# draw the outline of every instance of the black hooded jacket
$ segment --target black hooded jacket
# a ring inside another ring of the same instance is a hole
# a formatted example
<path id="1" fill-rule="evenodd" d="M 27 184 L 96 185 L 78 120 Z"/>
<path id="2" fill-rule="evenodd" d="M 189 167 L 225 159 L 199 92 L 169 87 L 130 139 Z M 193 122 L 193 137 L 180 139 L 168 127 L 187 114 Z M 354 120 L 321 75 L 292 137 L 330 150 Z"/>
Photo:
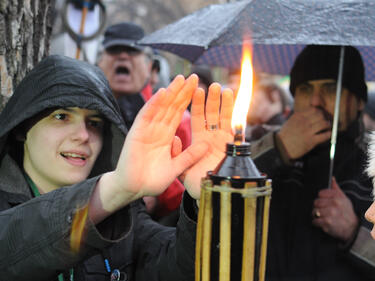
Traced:
<path id="1" fill-rule="evenodd" d="M 104 76 L 98 68 L 76 60 L 61 56 L 52 56 L 45 59 L 32 70 L 20 84 L 0 115 L 0 280 L 56 280 L 58 274 L 74 269 L 74 280 L 110 280 L 111 273 L 117 268 L 121 273 L 121 280 L 194 280 L 194 254 L 195 224 L 183 210 L 177 229 L 164 227 L 152 221 L 146 213 L 144 206 L 140 201 L 134 202 L 95 226 L 88 218 L 85 224 L 83 239 L 78 254 L 70 250 L 70 233 L 74 214 L 85 207 L 101 174 L 115 168 L 126 134 L 126 129 L 116 102 Z M 69 187 L 63 187 L 38 197 L 34 198 L 26 181 L 20 166 L 9 153 L 11 147 L 15 144 L 10 136 L 13 129 L 26 120 L 48 108 L 77 107 L 98 110 L 109 124 L 104 131 L 103 148 L 88 179 Z M 192 199 L 186 195 L 183 206 L 188 210 L 193 208 Z M 106 268 L 105 259 L 109 261 Z"/>

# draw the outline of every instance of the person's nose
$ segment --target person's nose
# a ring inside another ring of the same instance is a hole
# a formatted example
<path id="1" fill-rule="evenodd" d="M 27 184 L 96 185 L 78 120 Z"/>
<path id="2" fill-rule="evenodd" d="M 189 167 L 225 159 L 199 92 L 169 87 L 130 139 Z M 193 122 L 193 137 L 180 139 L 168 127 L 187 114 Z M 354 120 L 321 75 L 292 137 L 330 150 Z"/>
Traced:
<path id="1" fill-rule="evenodd" d="M 311 98 L 310 102 L 311 106 L 318 107 L 322 107 L 324 106 L 324 102 L 320 88 L 314 87 L 314 89 Z"/>
<path id="2" fill-rule="evenodd" d="M 130 54 L 129 53 L 125 51 L 121 51 L 118 55 L 118 58 L 124 60 L 126 60 L 130 58 Z"/>
<path id="3" fill-rule="evenodd" d="M 76 141 L 81 142 L 85 142 L 89 140 L 90 134 L 86 124 L 86 122 L 82 121 L 76 123 L 73 129 L 72 135 L 71 135 L 73 140 Z"/>

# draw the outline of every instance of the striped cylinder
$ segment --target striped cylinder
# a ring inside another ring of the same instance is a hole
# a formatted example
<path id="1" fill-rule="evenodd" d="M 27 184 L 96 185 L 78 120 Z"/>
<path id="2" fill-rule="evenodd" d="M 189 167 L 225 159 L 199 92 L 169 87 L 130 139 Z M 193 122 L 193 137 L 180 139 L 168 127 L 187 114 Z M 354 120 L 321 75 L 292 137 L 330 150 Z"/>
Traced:
<path id="1" fill-rule="evenodd" d="M 201 195 L 198 219 L 196 242 L 195 281 L 264 281 L 265 277 L 269 208 L 272 188 L 270 180 L 263 176 L 241 178 L 237 177 L 222 177 L 210 171 L 201 183 Z"/>

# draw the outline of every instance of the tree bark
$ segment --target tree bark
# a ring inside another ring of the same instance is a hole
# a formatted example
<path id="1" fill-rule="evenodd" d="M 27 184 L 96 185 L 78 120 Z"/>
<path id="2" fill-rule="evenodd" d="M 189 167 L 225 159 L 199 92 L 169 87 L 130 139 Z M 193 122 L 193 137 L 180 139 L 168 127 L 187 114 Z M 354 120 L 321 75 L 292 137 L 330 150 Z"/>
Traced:
<path id="1" fill-rule="evenodd" d="M 54 0 L 0 0 L 0 90 L 0 112 L 12 94 L 15 88 L 29 70 L 44 57 L 48 54 L 51 34 L 52 30 L 52 15 L 54 4 Z"/>

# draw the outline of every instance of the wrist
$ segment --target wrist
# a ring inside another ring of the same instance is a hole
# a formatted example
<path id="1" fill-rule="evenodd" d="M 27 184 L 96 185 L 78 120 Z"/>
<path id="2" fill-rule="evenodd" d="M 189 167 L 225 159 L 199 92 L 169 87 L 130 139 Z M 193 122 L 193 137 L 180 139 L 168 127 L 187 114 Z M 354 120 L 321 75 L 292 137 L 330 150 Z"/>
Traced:
<path id="1" fill-rule="evenodd" d="M 359 225 L 360 226 L 358 217 L 354 214 L 354 216 L 355 220 L 354 220 L 351 228 L 346 237 L 344 237 L 343 242 L 346 244 L 352 244 L 352 243 L 357 235 L 359 229 Z"/>
<path id="2" fill-rule="evenodd" d="M 89 202 L 89 215 L 92 220 L 95 224 L 98 223 L 110 215 L 129 204 L 129 203 L 138 199 L 142 196 L 125 190 L 124 190 L 117 179 L 116 172 L 108 172 L 103 174 L 97 183 Z"/>
<path id="3" fill-rule="evenodd" d="M 274 138 L 275 146 L 277 149 L 280 155 L 283 162 L 288 165 L 292 165 L 293 160 L 291 156 L 288 152 L 286 148 L 282 139 L 282 137 L 280 134 L 280 132 L 276 132 Z"/>

